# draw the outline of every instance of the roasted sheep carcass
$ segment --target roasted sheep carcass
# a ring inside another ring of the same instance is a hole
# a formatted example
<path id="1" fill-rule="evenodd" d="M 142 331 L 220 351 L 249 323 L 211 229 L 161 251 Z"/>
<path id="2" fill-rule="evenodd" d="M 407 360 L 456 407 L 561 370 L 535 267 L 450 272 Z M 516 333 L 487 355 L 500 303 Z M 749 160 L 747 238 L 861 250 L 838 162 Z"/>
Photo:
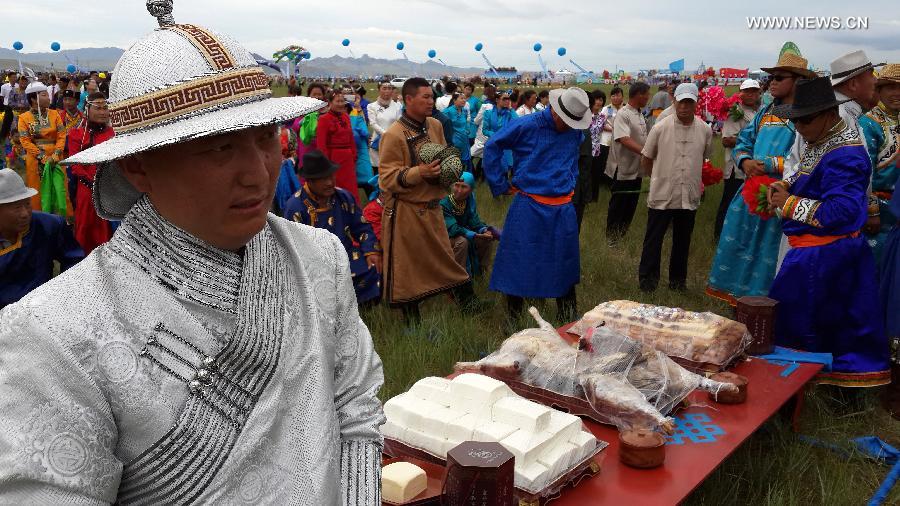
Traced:
<path id="1" fill-rule="evenodd" d="M 458 363 L 456 369 L 460 371 L 478 371 L 494 377 L 513 380 L 568 396 L 586 399 L 605 421 L 621 428 L 648 428 L 671 432 L 674 422 L 665 416 L 695 388 L 730 389 L 734 386 L 709 381 L 678 366 L 662 353 L 603 327 L 593 328 L 586 332 L 576 348 L 563 340 L 552 326 L 542 319 L 535 308 L 529 308 L 540 328 L 523 330 L 507 339 L 497 351 L 477 362 Z"/>

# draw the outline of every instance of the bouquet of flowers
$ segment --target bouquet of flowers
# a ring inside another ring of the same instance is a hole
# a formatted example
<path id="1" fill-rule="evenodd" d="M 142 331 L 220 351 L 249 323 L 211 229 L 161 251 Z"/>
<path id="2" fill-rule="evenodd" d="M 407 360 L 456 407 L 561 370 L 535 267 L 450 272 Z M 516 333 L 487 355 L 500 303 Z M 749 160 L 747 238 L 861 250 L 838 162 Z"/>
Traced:
<path id="1" fill-rule="evenodd" d="M 755 214 L 759 216 L 763 219 L 768 219 L 774 215 L 769 209 L 767 196 L 770 185 L 779 180 L 765 175 L 747 177 L 741 192 L 744 200 L 751 214 Z"/>
<path id="2" fill-rule="evenodd" d="M 722 181 L 724 176 L 722 170 L 719 169 L 713 166 L 709 160 L 705 160 L 702 167 L 702 183 L 705 187 L 717 184 Z"/>
<path id="3" fill-rule="evenodd" d="M 728 98 L 726 102 L 727 111 L 727 115 L 729 119 L 736 122 L 740 121 L 744 115 L 744 111 L 740 106 L 742 97 L 740 93 L 736 93 Z"/>

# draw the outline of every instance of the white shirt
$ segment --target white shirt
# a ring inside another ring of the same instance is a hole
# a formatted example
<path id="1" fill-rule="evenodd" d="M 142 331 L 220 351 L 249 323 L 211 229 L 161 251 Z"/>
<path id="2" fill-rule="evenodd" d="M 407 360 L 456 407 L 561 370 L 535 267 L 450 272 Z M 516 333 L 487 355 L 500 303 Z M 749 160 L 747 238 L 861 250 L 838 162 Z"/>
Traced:
<path id="1" fill-rule="evenodd" d="M 383 135 L 386 130 L 401 116 L 401 107 L 399 102 L 389 101 L 387 106 L 383 105 L 377 100 L 368 104 L 367 109 L 369 120 L 374 132 L 373 139 L 375 135 Z"/>
<path id="2" fill-rule="evenodd" d="M 435 103 L 436 107 L 439 111 L 442 111 L 448 107 L 449 107 L 452 96 L 445 94 L 437 99 Z"/>
<path id="3" fill-rule="evenodd" d="M 614 119 L 618 111 L 619 110 L 610 104 L 604 107 L 603 111 L 607 116 L 607 123 L 612 127 Z M 605 146 L 610 146 L 612 139 L 613 132 L 604 130 L 601 135 L 600 143 Z"/>
<path id="4" fill-rule="evenodd" d="M 525 105 L 520 106 L 516 111 L 516 114 L 520 117 L 531 114 L 535 112 L 536 112 L 536 107 L 535 109 L 529 108 Z"/>
<path id="5" fill-rule="evenodd" d="M 542 104 L 539 100 L 535 106 L 535 112 L 540 112 L 544 110 L 545 108 L 544 104 Z"/>
<path id="6" fill-rule="evenodd" d="M 0 88 L 0 95 L 2 98 L 3 105 L 8 105 L 8 98 L 10 93 L 12 89 L 12 85 L 9 83 L 4 83 Z"/>

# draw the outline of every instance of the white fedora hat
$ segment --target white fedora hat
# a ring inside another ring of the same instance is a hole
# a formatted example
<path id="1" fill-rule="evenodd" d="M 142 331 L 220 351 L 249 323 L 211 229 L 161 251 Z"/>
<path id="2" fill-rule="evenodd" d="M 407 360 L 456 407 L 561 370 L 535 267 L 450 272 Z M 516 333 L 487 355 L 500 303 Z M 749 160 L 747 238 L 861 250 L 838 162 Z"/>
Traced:
<path id="1" fill-rule="evenodd" d="M 830 66 L 832 86 L 836 86 L 843 82 L 867 71 L 871 72 L 875 67 L 879 67 L 885 65 L 884 63 L 874 65 L 862 50 L 857 50 L 846 54 L 831 62 Z"/>
<path id="2" fill-rule="evenodd" d="M 194 139 L 285 121 L 323 108 L 326 103 L 307 97 L 272 98 L 268 77 L 244 48 L 231 38 L 195 25 L 175 24 L 172 14 L 172 0 L 147 0 L 147 9 L 158 19 L 160 27 L 137 42 L 122 55 L 114 70 L 109 92 L 110 122 L 116 134 L 113 138 L 64 160 L 63 164 L 99 164 L 93 191 L 95 207 L 102 218 L 120 220 L 142 196 L 121 174 L 116 160 L 135 154 Z"/>
<path id="3" fill-rule="evenodd" d="M 35 189 L 27 187 L 21 177 L 13 169 L 7 168 L 0 170 L 0 204 L 12 203 L 31 198 L 39 192 Z"/>
<path id="4" fill-rule="evenodd" d="M 572 87 L 572 88 L 551 90 L 549 94 L 549 101 L 551 108 L 555 110 L 561 119 L 569 126 L 574 129 L 583 130 L 589 128 L 592 118 L 590 111 L 590 101 L 588 95 L 582 88 Z"/>

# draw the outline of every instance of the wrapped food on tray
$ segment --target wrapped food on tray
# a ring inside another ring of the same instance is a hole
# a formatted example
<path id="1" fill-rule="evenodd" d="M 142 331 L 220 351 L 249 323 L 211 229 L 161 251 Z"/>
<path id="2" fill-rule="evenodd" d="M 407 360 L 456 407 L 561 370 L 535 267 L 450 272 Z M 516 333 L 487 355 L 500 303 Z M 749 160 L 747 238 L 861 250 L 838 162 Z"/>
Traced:
<path id="1" fill-rule="evenodd" d="M 670 432 L 675 424 L 667 415 L 696 388 L 712 392 L 735 390 L 733 385 L 713 381 L 684 369 L 661 352 L 602 326 L 587 328 L 576 348 L 565 341 L 550 324 L 542 319 L 535 309 L 530 308 L 540 328 L 523 330 L 507 339 L 496 352 L 476 362 L 456 364 L 457 371 L 473 371 L 538 388 L 572 399 L 586 401 L 593 410 L 588 415 L 600 422 L 615 425 L 621 429 L 646 429 Z"/>
<path id="2" fill-rule="evenodd" d="M 619 300 L 604 302 L 588 312 L 568 332 L 581 336 L 590 328 L 603 324 L 607 328 L 650 346 L 677 360 L 683 365 L 693 370 L 718 371 L 723 369 L 741 355 L 751 343 L 751 337 L 745 325 L 736 321 L 708 312 L 701 313 L 672 308 Z"/>
<path id="3" fill-rule="evenodd" d="M 515 487 L 530 493 L 537 493 L 597 454 L 606 445 L 584 430 L 582 422 L 578 417 L 543 406 L 518 396 L 503 382 L 481 374 L 461 374 L 452 380 L 431 377 L 420 380 L 408 391 L 388 400 L 384 405 L 384 412 L 387 419 L 381 430 L 384 437 L 443 460 L 449 451 L 465 441 L 497 442 L 515 456 Z"/>

